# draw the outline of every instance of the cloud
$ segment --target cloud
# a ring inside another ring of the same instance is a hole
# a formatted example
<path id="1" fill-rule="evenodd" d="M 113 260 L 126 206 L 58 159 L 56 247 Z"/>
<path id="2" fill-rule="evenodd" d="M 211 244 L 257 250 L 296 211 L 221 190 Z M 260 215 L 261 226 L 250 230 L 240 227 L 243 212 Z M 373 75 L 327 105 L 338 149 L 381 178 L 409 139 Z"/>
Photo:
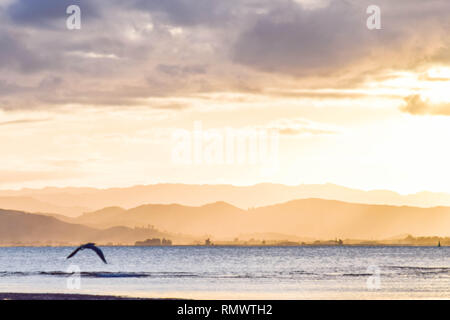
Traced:
<path id="1" fill-rule="evenodd" d="M 354 48 L 358 50 L 345 50 L 354 41 L 345 36 L 353 29 L 360 33 L 356 27 L 358 20 L 355 13 L 355 8 L 343 1 L 332 2 L 330 6 L 313 11 L 305 10 L 297 4 L 288 2 L 273 11 L 266 14 L 257 20 L 255 24 L 241 34 L 234 47 L 234 61 L 266 71 L 299 74 L 304 74 L 310 71 L 328 67 L 332 65 L 340 65 L 355 58 L 355 55 L 361 54 L 358 47 Z M 361 36 L 357 34 L 355 40 L 360 40 Z"/>
<path id="2" fill-rule="evenodd" d="M 441 115 L 450 116 L 450 103 L 432 103 L 423 99 L 420 95 L 411 95 L 404 99 L 405 104 L 400 109 L 401 111 L 415 115 Z"/>
<path id="3" fill-rule="evenodd" d="M 338 129 L 324 124 L 315 122 L 307 119 L 301 118 L 297 118 L 295 119 L 281 119 L 274 121 L 269 125 L 269 129 L 278 131 L 279 134 L 289 136 L 314 135 L 325 135 L 336 134 L 340 131 Z"/>
<path id="4" fill-rule="evenodd" d="M 395 53 L 402 55 L 404 65 L 416 63 L 428 55 L 432 56 L 426 49 L 437 35 L 444 36 L 448 25 L 448 20 L 441 12 L 450 10 L 450 5 L 445 1 L 433 1 L 429 3 L 414 1 L 398 1 L 394 2 L 378 1 L 381 11 L 382 30 L 369 31 L 366 26 L 368 15 L 364 12 L 371 1 L 353 1 L 335 0 L 328 5 L 315 10 L 308 10 L 292 1 L 281 1 L 279 6 L 262 15 L 253 24 L 240 34 L 233 48 L 233 58 L 235 62 L 267 72 L 274 72 L 297 76 L 318 75 L 328 75 L 338 72 L 343 72 L 349 68 L 362 68 L 363 63 L 373 67 L 373 60 L 385 55 L 383 60 L 379 62 L 379 66 L 388 69 L 402 64 Z M 430 39 L 425 37 L 420 46 L 414 42 L 414 54 L 408 53 L 413 39 L 421 34 L 433 33 Z M 422 30 L 407 28 L 410 24 L 423 25 Z M 411 9 L 414 5 L 422 8 L 422 17 L 418 16 L 417 8 Z"/>
<path id="5" fill-rule="evenodd" d="M 22 73 L 34 72 L 50 66 L 52 62 L 46 58 L 39 52 L 34 52 L 27 46 L 25 41 L 23 41 L 21 35 L 14 32 L 7 33 L 3 29 L 0 33 L 0 69 L 17 70 Z"/>
<path id="6" fill-rule="evenodd" d="M 228 1 L 206 0 L 136 0 L 130 2 L 130 6 L 135 9 L 144 10 L 148 11 L 152 13 L 156 13 L 159 18 L 168 23 L 183 26 L 197 26 L 202 25 L 209 26 L 219 26 L 232 19 L 238 9 L 243 7 L 249 1 L 226 0 Z"/>
<path id="7" fill-rule="evenodd" d="M 320 5 L 311 6 L 311 1 L 275 0 L 128 0 L 88 0 L 12 0 L 0 7 L 0 110 L 51 108 L 69 104 L 80 104 L 88 107 L 105 105 L 122 106 L 142 105 L 141 101 L 147 98 L 198 94 L 224 91 L 263 92 L 267 85 L 280 88 L 292 89 L 293 81 L 305 88 L 321 88 L 354 87 L 372 77 L 383 75 L 385 70 L 400 70 L 439 60 L 450 64 L 450 44 L 446 35 L 448 23 L 445 13 L 450 11 L 450 2 L 444 0 L 422 1 L 379 1 L 382 11 L 382 31 L 369 31 L 365 26 L 367 1 L 350 0 L 320 1 Z M 79 4 L 82 12 L 82 30 L 70 31 L 65 28 L 65 8 L 70 4 Z M 170 30 L 181 30 L 178 35 Z"/>
<path id="8" fill-rule="evenodd" d="M 22 92 L 23 92 L 29 89 L 25 87 L 17 84 L 15 83 L 11 83 L 7 81 L 3 80 L 0 80 L 0 97 L 2 96 L 11 95 Z"/>
<path id="9" fill-rule="evenodd" d="M 283 128 L 278 130 L 279 133 L 283 135 L 322 135 L 333 134 L 336 132 L 310 128 L 305 128 L 299 127 L 301 128 Z"/>
<path id="10" fill-rule="evenodd" d="M 179 65 L 175 65 L 159 64 L 156 68 L 156 70 L 170 76 L 188 76 L 192 75 L 205 74 L 206 72 L 206 66 L 204 65 L 191 65 L 185 66 Z"/>
<path id="11" fill-rule="evenodd" d="M 6 121 L 0 122 L 0 126 L 14 125 L 17 124 L 25 124 L 36 123 L 45 122 L 49 120 L 50 119 L 17 119 L 19 120 Z"/>

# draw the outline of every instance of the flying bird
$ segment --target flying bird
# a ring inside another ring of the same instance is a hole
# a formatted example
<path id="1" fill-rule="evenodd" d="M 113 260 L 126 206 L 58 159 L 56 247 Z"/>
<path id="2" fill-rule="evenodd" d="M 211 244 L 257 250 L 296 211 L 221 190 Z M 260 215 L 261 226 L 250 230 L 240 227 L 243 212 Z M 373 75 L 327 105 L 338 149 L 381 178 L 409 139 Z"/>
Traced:
<path id="1" fill-rule="evenodd" d="M 75 255 L 81 250 L 88 249 L 90 249 L 96 252 L 96 253 L 102 260 L 106 265 L 107 263 L 107 262 L 102 251 L 96 245 L 95 247 L 95 243 L 88 243 L 80 246 L 71 253 L 66 259 L 69 259 Z"/>

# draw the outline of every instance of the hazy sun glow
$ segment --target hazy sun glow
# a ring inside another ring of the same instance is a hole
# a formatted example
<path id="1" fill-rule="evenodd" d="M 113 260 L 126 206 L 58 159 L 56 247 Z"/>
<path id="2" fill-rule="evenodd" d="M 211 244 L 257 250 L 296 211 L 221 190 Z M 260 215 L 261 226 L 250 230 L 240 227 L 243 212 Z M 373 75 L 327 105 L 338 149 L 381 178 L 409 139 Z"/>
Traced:
<path id="1" fill-rule="evenodd" d="M 427 72 L 428 76 L 432 79 L 443 79 L 450 80 L 450 67 L 440 66 L 442 67 L 434 67 L 430 68 Z"/>

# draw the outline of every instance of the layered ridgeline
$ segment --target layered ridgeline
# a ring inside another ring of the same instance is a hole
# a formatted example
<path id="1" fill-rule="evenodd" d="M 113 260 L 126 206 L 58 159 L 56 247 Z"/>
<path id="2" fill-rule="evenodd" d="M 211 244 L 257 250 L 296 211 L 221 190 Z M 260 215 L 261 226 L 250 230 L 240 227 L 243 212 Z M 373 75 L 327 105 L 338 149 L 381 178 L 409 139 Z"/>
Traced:
<path id="1" fill-rule="evenodd" d="M 169 238 L 182 243 L 192 242 L 193 238 L 180 235 L 172 234 L 161 232 L 153 228 L 131 228 L 123 226 L 119 226 L 108 228 L 98 229 L 78 224 L 64 222 L 54 217 L 8 210 L 0 210 L 0 244 L 8 245 L 27 244 L 43 245 L 48 244 L 59 245 L 76 244 L 88 242 L 123 244 L 133 244 L 137 241 L 150 238 Z"/>
<path id="2" fill-rule="evenodd" d="M 384 239 L 400 235 L 410 234 L 418 236 L 450 236 L 450 207 L 421 208 L 404 206 L 368 205 L 318 199 L 303 199 L 254 209 L 244 210 L 223 202 L 219 202 L 198 207 L 178 205 L 144 205 L 128 210 L 116 207 L 106 208 L 102 210 L 85 214 L 77 218 L 66 218 L 67 221 L 95 228 L 110 228 L 115 226 L 140 227 L 151 225 L 158 229 L 166 232 L 187 234 L 197 237 L 208 235 L 218 239 L 230 239 L 245 234 L 267 234 L 274 233 L 306 238 L 321 239 Z"/>
<path id="3" fill-rule="evenodd" d="M 60 214 L 70 216 L 78 216 L 82 212 L 86 212 L 91 210 L 87 207 L 67 206 L 61 206 L 39 200 L 32 197 L 26 196 L 8 196 L 6 197 L 0 197 L 0 208 L 7 209 L 36 213 L 42 212 Z"/>
<path id="4" fill-rule="evenodd" d="M 189 206 L 198 206 L 219 201 L 224 201 L 230 204 L 243 209 L 271 205 L 298 199 L 316 198 L 368 204 L 406 205 L 419 207 L 450 206 L 450 194 L 425 192 L 408 195 L 402 195 L 389 191 L 364 191 L 347 188 L 331 184 L 319 185 L 308 185 L 288 186 L 276 184 L 259 184 L 252 186 L 208 185 L 160 184 L 140 186 L 125 188 L 99 189 L 87 188 L 47 188 L 39 190 L 27 189 L 16 191 L 10 191 L 0 190 L 0 208 L 33 212 L 59 213 L 69 216 L 77 216 L 83 213 L 113 206 L 117 206 L 129 209 L 148 203 L 158 203 L 165 204 L 176 203 Z"/>

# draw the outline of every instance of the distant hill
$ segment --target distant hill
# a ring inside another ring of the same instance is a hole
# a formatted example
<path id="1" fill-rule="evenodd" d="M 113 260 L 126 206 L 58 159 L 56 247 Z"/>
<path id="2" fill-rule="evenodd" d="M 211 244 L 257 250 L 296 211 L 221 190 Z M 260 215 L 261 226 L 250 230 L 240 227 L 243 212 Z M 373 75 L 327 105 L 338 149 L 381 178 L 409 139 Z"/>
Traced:
<path id="1" fill-rule="evenodd" d="M 78 216 L 81 212 L 85 212 L 93 210 L 87 207 L 67 206 L 60 206 L 38 200 L 28 196 L 4 196 L 0 198 L 0 208 L 7 209 L 23 211 L 33 213 L 41 213 L 62 214 L 68 216 Z"/>
<path id="2" fill-rule="evenodd" d="M 110 242 L 114 243 L 133 244 L 137 241 L 141 241 L 150 238 L 166 238 L 181 242 L 191 243 L 193 239 L 185 236 L 168 234 L 154 229 L 143 228 L 137 229 L 133 229 L 126 227 L 117 227 L 101 230 L 78 224 L 69 223 L 61 221 L 54 217 L 0 209 L 0 244 L 25 243 L 29 244 L 46 243 L 51 242 L 57 244 L 69 243 L 76 244 L 87 242 L 107 243 Z"/>
<path id="3" fill-rule="evenodd" d="M 245 230 L 245 226 L 240 224 L 236 226 L 236 222 L 243 223 L 242 217 L 248 212 L 223 202 L 218 202 L 198 207 L 186 206 L 175 204 L 163 205 L 145 205 L 135 208 L 127 210 L 115 207 L 103 209 L 95 212 L 85 214 L 78 218 L 71 220 L 75 223 L 79 223 L 98 228 L 107 228 L 115 226 L 144 227 L 151 225 L 160 230 L 164 230 L 169 232 L 189 234 L 199 236 L 210 234 L 220 237 L 239 234 L 240 230 Z"/>
<path id="4" fill-rule="evenodd" d="M 244 234 L 286 234 L 301 238 L 332 239 L 336 238 L 371 239 L 385 239 L 401 234 L 411 234 L 423 236 L 434 235 L 445 236 L 450 235 L 450 207 L 420 208 L 415 207 L 357 204 L 331 200 L 315 199 L 301 199 L 274 205 L 245 210 L 233 206 L 224 202 L 218 202 L 197 207 L 177 205 L 146 205 L 127 210 L 120 208 L 108 208 L 96 212 L 88 213 L 71 221 L 97 228 L 108 228 L 114 226 L 126 226 L 131 227 L 152 225 L 156 228 L 167 232 L 189 234 L 197 236 L 208 234 L 218 238 L 232 238 Z"/>
<path id="5" fill-rule="evenodd" d="M 97 230 L 84 226 L 62 222 L 55 218 L 46 216 L 15 211 L 0 210 L 0 242 L 15 242 L 51 241 L 70 242 L 82 242 L 90 239 L 94 240 Z"/>
<path id="6" fill-rule="evenodd" d="M 0 190 L 0 197 L 27 197 L 42 202 L 39 206 L 31 203 L 25 207 L 26 202 L 18 202 L 14 205 L 5 206 L 0 200 L 0 207 L 31 212 L 42 212 L 62 214 L 70 216 L 80 215 L 86 212 L 114 206 L 130 209 L 149 203 L 168 204 L 176 203 L 188 206 L 199 206 L 220 201 L 224 201 L 234 206 L 244 209 L 271 205 L 298 199 L 316 198 L 366 204 L 405 205 L 419 207 L 450 206 L 450 194 L 426 192 L 408 195 L 401 195 L 397 193 L 385 190 L 363 191 L 331 184 L 290 186 L 266 183 L 251 186 L 213 185 L 159 184 L 124 188 L 99 189 L 91 188 L 47 188 L 39 190 L 27 189 L 16 191 L 10 191 Z M 45 207 L 42 203 L 47 205 L 52 207 Z"/>
<path id="7" fill-rule="evenodd" d="M 8 210 L 0 210 L 0 243 L 11 243 L 16 242 L 29 243 L 46 242 L 67 243 L 96 242 L 131 243 L 153 238 L 169 238 L 177 244 L 189 244 L 210 237 L 214 239 L 229 240 L 234 238 L 268 240 L 310 241 L 316 239 L 353 239 L 376 240 L 398 238 L 398 235 L 411 234 L 415 236 L 450 236 L 450 207 L 422 208 L 403 206 L 369 205 L 319 199 L 301 199 L 274 205 L 245 210 L 236 207 L 224 202 L 217 202 L 200 206 L 187 206 L 176 204 L 143 205 L 129 210 L 118 207 L 111 207 L 88 213 L 76 218 L 53 215 L 32 214 Z"/>
<path id="8" fill-rule="evenodd" d="M 270 224 L 271 230 L 308 237 L 325 238 L 382 239 L 388 238 L 394 235 L 409 233 L 416 235 L 439 235 L 443 236 L 450 235 L 450 207 L 421 208 L 404 206 L 370 205 L 364 204 L 348 203 L 339 201 L 316 199 L 307 199 L 303 200 L 296 200 L 276 205 L 259 208 L 249 211 L 260 226 L 262 232 Z"/>

